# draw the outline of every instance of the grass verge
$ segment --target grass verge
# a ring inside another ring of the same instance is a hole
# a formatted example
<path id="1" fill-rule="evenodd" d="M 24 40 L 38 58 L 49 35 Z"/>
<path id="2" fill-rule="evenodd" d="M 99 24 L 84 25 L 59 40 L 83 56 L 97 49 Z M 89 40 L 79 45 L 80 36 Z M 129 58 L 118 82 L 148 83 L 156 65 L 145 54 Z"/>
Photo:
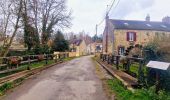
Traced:
<path id="1" fill-rule="evenodd" d="M 135 90 L 135 92 L 133 93 L 125 88 L 124 87 L 122 83 L 118 80 L 117 79 L 113 79 L 111 80 L 106 80 L 107 86 L 108 84 L 110 91 L 111 89 L 111 92 L 116 94 L 116 99 L 119 100 L 170 100 L 170 96 L 169 94 L 164 92 L 165 91 L 160 91 L 157 93 L 155 93 L 155 88 L 154 86 L 149 88 L 150 89 L 139 89 Z"/>
<path id="2" fill-rule="evenodd" d="M 112 96 L 114 95 L 114 99 L 119 100 L 170 100 L 170 93 L 165 93 L 167 92 L 163 91 L 162 90 L 157 93 L 155 92 L 156 90 L 154 86 L 147 89 L 145 88 L 141 89 L 137 89 L 133 92 L 130 92 L 132 91 L 126 89 L 122 83 L 117 79 L 116 78 L 112 79 L 107 79 L 103 77 L 105 76 L 103 76 L 100 68 L 98 64 L 97 66 L 97 62 L 95 65 L 96 69 L 96 73 L 102 81 L 103 83 L 103 88 L 110 100 L 112 100 Z M 95 61 L 97 59 L 95 58 L 91 58 Z M 135 68 L 134 71 L 136 70 Z"/>

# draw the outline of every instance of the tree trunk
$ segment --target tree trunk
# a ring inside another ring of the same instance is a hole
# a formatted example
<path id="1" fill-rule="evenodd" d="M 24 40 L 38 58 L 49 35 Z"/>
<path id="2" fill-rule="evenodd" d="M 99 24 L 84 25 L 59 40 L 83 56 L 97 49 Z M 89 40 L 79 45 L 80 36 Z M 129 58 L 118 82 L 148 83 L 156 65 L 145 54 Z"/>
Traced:
<path id="1" fill-rule="evenodd" d="M 19 20 L 20 20 L 20 16 L 22 8 L 22 0 L 20 0 L 19 9 L 17 17 L 16 22 L 14 29 L 14 31 L 11 38 L 10 39 L 9 44 L 8 42 L 7 48 L 6 46 L 1 54 L 3 57 L 6 57 L 7 53 L 8 55 L 9 49 L 10 47 L 17 32 L 18 28 Z"/>

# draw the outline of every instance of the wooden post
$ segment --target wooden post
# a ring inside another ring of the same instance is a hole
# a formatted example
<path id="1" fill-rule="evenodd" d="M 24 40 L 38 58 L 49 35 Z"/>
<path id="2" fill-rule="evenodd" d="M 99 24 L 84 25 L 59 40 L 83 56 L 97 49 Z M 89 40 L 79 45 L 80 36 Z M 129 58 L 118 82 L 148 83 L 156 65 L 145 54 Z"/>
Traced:
<path id="1" fill-rule="evenodd" d="M 30 54 L 28 57 L 28 63 L 27 70 L 30 70 L 30 63 L 31 65 L 30 58 Z"/>
<path id="2" fill-rule="evenodd" d="M 160 85 L 160 75 L 159 70 L 156 69 L 156 93 L 158 93 Z"/>
<path id="3" fill-rule="evenodd" d="M 100 59 L 102 59 L 102 54 L 100 54 Z"/>
<path id="4" fill-rule="evenodd" d="M 58 54 L 59 61 L 60 59 L 61 61 L 60 57 L 61 58 L 60 54 Z"/>
<path id="5" fill-rule="evenodd" d="M 118 71 L 119 69 L 119 56 L 116 56 L 116 67 Z"/>
<path id="6" fill-rule="evenodd" d="M 114 55 L 112 55 L 111 58 L 111 64 L 114 64 Z"/>
<path id="7" fill-rule="evenodd" d="M 107 55 L 107 63 L 110 64 L 110 57 L 111 56 Z"/>
<path id="8" fill-rule="evenodd" d="M 130 70 L 130 59 L 127 58 L 127 60 L 126 71 L 129 72 Z"/>
<path id="9" fill-rule="evenodd" d="M 104 61 L 104 54 L 102 54 L 102 61 Z"/>
<path id="10" fill-rule="evenodd" d="M 48 63 L 48 54 L 46 54 L 46 66 Z"/>
<path id="11" fill-rule="evenodd" d="M 138 81 L 140 84 L 143 80 L 142 69 L 143 63 L 143 59 L 142 61 L 140 58 L 139 63 L 138 76 Z"/>

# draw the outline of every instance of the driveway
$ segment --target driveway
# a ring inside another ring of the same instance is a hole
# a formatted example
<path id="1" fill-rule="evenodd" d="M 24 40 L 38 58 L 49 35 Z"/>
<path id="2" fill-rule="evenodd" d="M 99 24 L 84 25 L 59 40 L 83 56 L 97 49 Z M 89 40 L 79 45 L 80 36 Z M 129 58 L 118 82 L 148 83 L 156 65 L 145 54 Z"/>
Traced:
<path id="1" fill-rule="evenodd" d="M 30 78 L 31 79 L 26 80 L 23 84 L 13 90 L 13 92 L 7 94 L 3 99 L 8 100 L 107 100 L 107 99 L 104 92 L 102 88 L 102 82 L 100 81 L 95 73 L 95 66 L 91 58 L 91 56 L 83 56 L 85 57 L 77 58 L 75 59 L 65 63 L 54 66 L 46 70 L 41 72 L 40 74 Z"/>

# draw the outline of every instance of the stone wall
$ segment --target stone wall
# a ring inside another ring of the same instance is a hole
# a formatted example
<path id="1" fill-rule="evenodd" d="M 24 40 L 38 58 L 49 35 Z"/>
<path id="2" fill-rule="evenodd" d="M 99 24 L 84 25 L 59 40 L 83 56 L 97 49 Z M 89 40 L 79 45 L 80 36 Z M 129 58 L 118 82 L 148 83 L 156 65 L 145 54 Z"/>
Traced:
<path id="1" fill-rule="evenodd" d="M 145 45 L 154 39 L 154 37 L 160 37 L 164 35 L 165 35 L 169 36 L 170 34 L 170 32 L 157 31 L 143 30 L 116 30 L 113 32 L 114 36 L 114 42 L 113 46 L 114 46 L 114 51 L 116 52 L 118 51 L 118 47 L 121 46 L 125 47 L 125 49 L 130 46 L 130 42 L 128 41 L 127 40 L 127 32 L 136 32 L 136 41 L 134 41 L 134 44 L 140 44 L 144 46 Z M 110 51 L 111 51 L 113 47 L 111 45 L 110 44 L 108 48 L 109 50 Z"/>

